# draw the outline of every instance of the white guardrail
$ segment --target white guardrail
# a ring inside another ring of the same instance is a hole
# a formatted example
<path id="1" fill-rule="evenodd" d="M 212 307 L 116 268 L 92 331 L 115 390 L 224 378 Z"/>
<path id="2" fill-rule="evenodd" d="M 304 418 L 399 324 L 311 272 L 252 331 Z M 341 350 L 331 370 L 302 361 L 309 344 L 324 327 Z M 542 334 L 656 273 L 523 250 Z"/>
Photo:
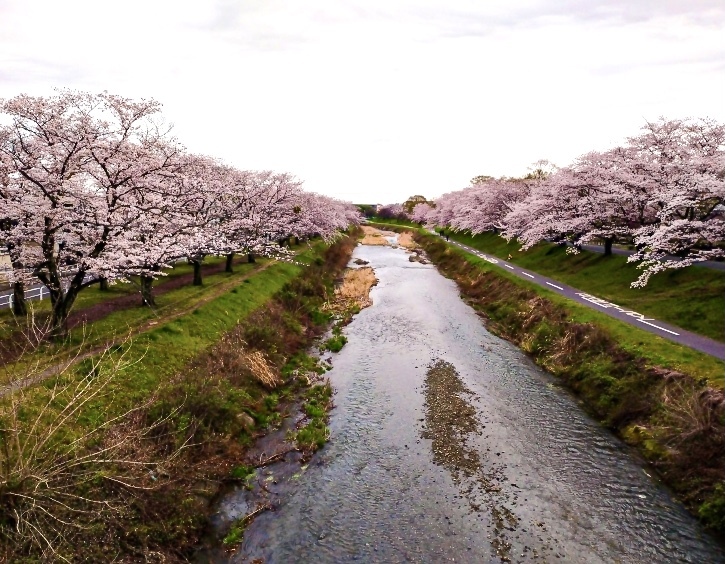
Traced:
<path id="1" fill-rule="evenodd" d="M 43 285 L 39 287 L 29 289 L 24 292 L 24 296 L 26 300 L 42 300 L 45 298 L 50 296 L 50 292 L 47 286 Z M 6 307 L 11 308 L 13 307 L 13 293 L 2 295 L 0 295 L 0 308 Z M 65 290 L 67 290 L 69 283 L 64 281 L 63 285 Z M 87 276 L 84 281 L 90 280 L 93 277 Z"/>
<path id="2" fill-rule="evenodd" d="M 31 300 L 33 299 L 42 300 L 50 295 L 50 292 L 46 286 L 41 286 L 41 287 L 28 290 L 24 294 L 26 300 Z M 4 296 L 0 296 L 0 308 L 5 307 L 12 308 L 13 304 L 13 294 L 9 294 Z"/>

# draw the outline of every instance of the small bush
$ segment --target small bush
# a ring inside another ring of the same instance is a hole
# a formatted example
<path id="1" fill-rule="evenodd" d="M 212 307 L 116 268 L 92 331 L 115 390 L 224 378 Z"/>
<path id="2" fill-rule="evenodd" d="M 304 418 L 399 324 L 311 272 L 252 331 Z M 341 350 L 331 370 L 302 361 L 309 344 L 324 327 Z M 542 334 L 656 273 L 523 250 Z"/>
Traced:
<path id="1" fill-rule="evenodd" d="M 698 513 L 699 516 L 705 524 L 714 530 L 725 533 L 725 484 L 717 484 L 709 499 L 700 506 Z"/>
<path id="2" fill-rule="evenodd" d="M 259 325 L 253 324 L 246 327 L 243 334 L 243 338 L 251 348 L 253 348 L 265 351 L 276 347 L 279 333 L 270 325 Z"/>
<path id="3" fill-rule="evenodd" d="M 329 429 L 327 426 L 328 412 L 331 405 L 332 389 L 329 382 L 324 383 L 326 384 L 314 386 L 308 389 L 305 395 L 305 401 L 303 405 L 303 410 L 308 418 L 308 423 L 294 434 L 294 438 L 300 450 L 309 454 L 323 447 L 329 437 Z"/>
<path id="4" fill-rule="evenodd" d="M 241 465 L 233 468 L 230 474 L 231 477 L 236 480 L 245 481 L 251 476 L 255 474 L 256 470 L 253 466 Z"/>
<path id="5" fill-rule="evenodd" d="M 328 350 L 335 353 L 339 352 L 344 346 L 347 342 L 347 338 L 343 335 L 336 335 L 327 340 L 322 346 L 322 350 Z"/>

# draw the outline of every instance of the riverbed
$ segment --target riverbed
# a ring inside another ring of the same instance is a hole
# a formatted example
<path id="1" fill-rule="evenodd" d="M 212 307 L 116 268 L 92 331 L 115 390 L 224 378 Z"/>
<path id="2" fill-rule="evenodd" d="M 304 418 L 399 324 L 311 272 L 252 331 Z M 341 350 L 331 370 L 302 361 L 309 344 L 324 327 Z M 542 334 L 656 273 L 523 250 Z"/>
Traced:
<path id="1" fill-rule="evenodd" d="M 246 529 L 241 547 L 228 558 L 237 562 L 448 562 L 725 562 L 722 549 L 649 473 L 647 468 L 628 447 L 586 415 L 573 397 L 511 344 L 490 334 L 477 314 L 461 300 L 456 286 L 430 265 L 410 261 L 406 250 L 384 246 L 358 246 L 352 258 L 367 261 L 380 281 L 370 294 L 374 305 L 360 312 L 344 330 L 349 343 L 332 358 L 333 369 L 327 374 L 335 390 L 330 442 L 288 484 L 276 510 L 260 514 Z"/>

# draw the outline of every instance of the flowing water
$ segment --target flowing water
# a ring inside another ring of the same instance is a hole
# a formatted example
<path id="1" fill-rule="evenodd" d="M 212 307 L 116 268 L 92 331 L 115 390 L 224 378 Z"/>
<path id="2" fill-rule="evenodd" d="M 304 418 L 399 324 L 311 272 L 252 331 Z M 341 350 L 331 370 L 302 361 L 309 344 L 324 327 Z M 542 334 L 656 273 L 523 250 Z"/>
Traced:
<path id="1" fill-rule="evenodd" d="M 240 550 L 227 558 L 239 562 L 438 562 L 725 562 L 722 547 L 706 535 L 690 515 L 647 475 L 646 468 L 627 447 L 583 413 L 576 400 L 511 344 L 489 334 L 474 311 L 461 300 L 455 284 L 438 273 L 433 266 L 412 262 L 401 248 L 358 246 L 353 257 L 368 260 L 380 281 L 372 292 L 373 306 L 361 312 L 344 331 L 350 341 L 333 359 L 334 367 L 328 374 L 336 391 L 331 419 L 331 441 L 314 457 L 304 472 L 287 481 L 278 509 L 260 514 L 247 528 Z M 439 393 L 442 385 L 454 386 L 453 401 Z M 446 424 L 453 432 L 436 435 Z M 224 503 L 234 506 L 234 493 Z M 445 373 L 444 381 L 433 377 Z"/>

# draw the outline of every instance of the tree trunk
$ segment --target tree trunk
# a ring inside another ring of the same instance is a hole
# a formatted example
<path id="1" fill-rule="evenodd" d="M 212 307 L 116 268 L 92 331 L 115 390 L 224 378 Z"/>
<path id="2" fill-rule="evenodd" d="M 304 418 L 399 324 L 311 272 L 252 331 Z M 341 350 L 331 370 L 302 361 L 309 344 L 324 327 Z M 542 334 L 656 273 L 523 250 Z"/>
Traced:
<path id="1" fill-rule="evenodd" d="M 50 338 L 56 342 L 65 340 L 68 335 L 68 318 L 73 304 L 80 290 L 80 280 L 81 282 L 85 274 L 81 273 L 69 284 L 67 290 L 62 286 L 62 282 L 58 281 L 58 285 L 50 284 L 45 283 L 50 292 L 52 307 L 52 314 Z"/>
<path id="2" fill-rule="evenodd" d="M 152 290 L 153 277 L 149 276 L 140 276 L 140 282 L 142 301 L 142 306 L 156 307 L 155 299 L 153 295 Z"/>
<path id="3" fill-rule="evenodd" d="M 37 276 L 48 288 L 52 308 L 50 338 L 55 341 L 62 341 L 66 339 L 68 335 L 68 318 L 78 294 L 82 290 L 86 272 L 82 270 L 78 272 L 64 285 L 59 268 L 49 273 Z"/>
<path id="4" fill-rule="evenodd" d="M 66 299 L 57 299 L 53 305 L 52 320 L 52 326 L 50 336 L 51 339 L 56 342 L 65 340 L 68 335 L 68 316 L 70 312 L 70 305 Z"/>
<path id="5" fill-rule="evenodd" d="M 254 254 L 250 252 L 249 254 L 248 252 L 248 262 L 251 263 L 255 263 L 255 258 Z"/>
<path id="6" fill-rule="evenodd" d="M 193 270 L 193 286 L 201 286 L 202 282 L 201 261 L 199 260 L 192 260 Z"/>
<path id="7" fill-rule="evenodd" d="M 613 240 L 612 238 L 608 238 L 604 240 L 604 256 L 611 256 L 612 254 L 612 250 Z"/>
<path id="8" fill-rule="evenodd" d="M 105 277 L 100 277 L 100 285 L 99 287 L 101 291 L 108 291 L 109 289 L 109 283 L 107 278 Z"/>
<path id="9" fill-rule="evenodd" d="M 13 313 L 17 316 L 25 316 L 27 313 L 27 305 L 25 299 L 24 282 L 18 281 L 13 284 L 13 294 L 12 298 L 13 308 Z"/>
<path id="10" fill-rule="evenodd" d="M 225 272 L 229 273 L 233 273 L 233 261 L 234 255 L 235 254 L 231 253 L 226 256 L 226 261 Z"/>

